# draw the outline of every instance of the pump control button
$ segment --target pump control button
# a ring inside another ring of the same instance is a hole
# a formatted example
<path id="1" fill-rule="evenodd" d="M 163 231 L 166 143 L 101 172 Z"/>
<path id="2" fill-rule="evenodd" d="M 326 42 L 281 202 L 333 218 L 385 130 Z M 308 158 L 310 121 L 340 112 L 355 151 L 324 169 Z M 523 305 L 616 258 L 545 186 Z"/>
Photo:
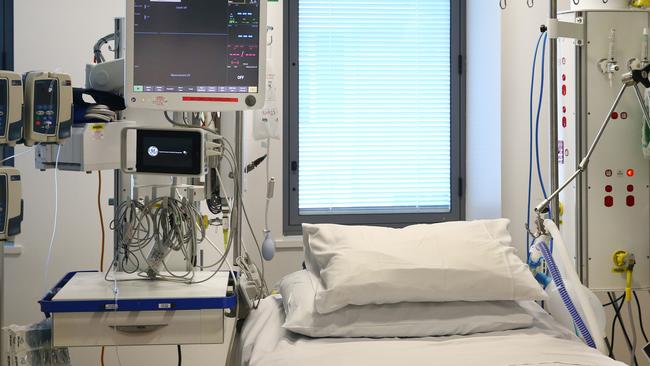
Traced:
<path id="1" fill-rule="evenodd" d="M 635 204 L 635 197 L 630 195 L 626 197 L 626 205 L 629 207 L 633 207 Z"/>
<path id="2" fill-rule="evenodd" d="M 613 196 L 606 196 L 604 199 L 604 203 L 605 207 L 613 207 L 614 203 L 614 199 Z"/>

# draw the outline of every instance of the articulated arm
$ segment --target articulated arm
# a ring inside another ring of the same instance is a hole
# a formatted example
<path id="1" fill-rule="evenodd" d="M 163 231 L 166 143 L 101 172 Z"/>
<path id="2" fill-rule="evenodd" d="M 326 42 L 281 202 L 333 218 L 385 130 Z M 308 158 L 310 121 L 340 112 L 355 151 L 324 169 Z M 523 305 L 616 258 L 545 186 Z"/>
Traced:
<path id="1" fill-rule="evenodd" d="M 645 122 L 650 128 L 650 115 L 644 102 L 643 97 L 638 87 L 639 82 L 645 87 L 650 89 L 650 64 L 642 69 L 632 71 L 623 75 L 622 80 L 623 84 L 596 136 L 583 160 L 579 164 L 576 171 L 555 191 L 547 198 L 535 207 L 537 232 L 534 236 L 547 235 L 544 225 L 542 215 L 547 211 L 549 203 L 554 199 L 572 182 L 581 174 L 586 170 L 592 155 L 611 119 L 612 114 L 616 109 L 625 91 L 629 87 L 633 87 L 636 96 L 644 116 Z"/>

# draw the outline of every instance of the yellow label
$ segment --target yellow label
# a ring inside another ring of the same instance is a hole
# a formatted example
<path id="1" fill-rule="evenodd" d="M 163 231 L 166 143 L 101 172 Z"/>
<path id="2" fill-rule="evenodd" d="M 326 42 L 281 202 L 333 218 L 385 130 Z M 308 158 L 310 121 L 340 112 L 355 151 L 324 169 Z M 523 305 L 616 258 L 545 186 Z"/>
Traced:
<path id="1" fill-rule="evenodd" d="M 103 131 L 105 128 L 105 124 L 93 124 L 91 127 L 92 130 L 95 131 Z"/>

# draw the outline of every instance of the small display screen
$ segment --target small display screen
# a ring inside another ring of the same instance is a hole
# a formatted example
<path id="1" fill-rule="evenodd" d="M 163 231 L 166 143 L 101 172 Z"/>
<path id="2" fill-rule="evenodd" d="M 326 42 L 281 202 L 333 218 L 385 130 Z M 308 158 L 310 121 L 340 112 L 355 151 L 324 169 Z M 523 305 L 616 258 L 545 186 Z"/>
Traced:
<path id="1" fill-rule="evenodd" d="M 258 93 L 259 84 L 259 63 L 260 5 L 258 0 L 134 0 L 134 45 L 133 92 L 182 93 Z"/>
<path id="2" fill-rule="evenodd" d="M 34 124 L 33 128 L 35 132 L 46 134 L 52 134 L 56 133 L 58 110 L 58 80 L 54 79 L 45 79 L 35 81 L 34 94 Z"/>
<path id="3" fill-rule="evenodd" d="M 201 158 L 202 150 L 202 133 L 193 131 L 185 131 L 137 130 L 137 136 L 136 159 L 136 171 L 143 173 L 156 173 L 174 175 L 198 175 L 202 174 Z"/>
<path id="4" fill-rule="evenodd" d="M 5 232 L 6 217 L 8 209 L 7 194 L 7 175 L 0 175 L 0 232 Z"/>
<path id="5" fill-rule="evenodd" d="M 5 133 L 5 129 L 8 110 L 8 80 L 6 79 L 0 78 L 0 136 L 3 136 Z"/>

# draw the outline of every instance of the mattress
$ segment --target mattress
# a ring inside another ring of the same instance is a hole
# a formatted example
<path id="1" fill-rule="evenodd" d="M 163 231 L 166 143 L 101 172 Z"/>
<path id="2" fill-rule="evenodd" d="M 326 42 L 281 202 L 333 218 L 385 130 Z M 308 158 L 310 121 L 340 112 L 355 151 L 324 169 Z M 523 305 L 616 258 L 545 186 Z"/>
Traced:
<path id="1" fill-rule="evenodd" d="M 332 366 L 361 365 L 384 366 L 407 365 L 465 366 L 470 365 L 495 366 L 572 365 L 588 366 L 623 366 L 624 364 L 613 360 L 586 346 L 571 332 L 564 328 L 534 302 L 523 302 L 519 303 L 535 318 L 533 328 L 460 336 L 416 338 L 401 339 L 397 338 L 370 339 L 366 338 L 311 338 L 298 335 L 283 329 L 284 315 L 281 298 L 276 296 L 264 299 L 257 310 L 251 313 L 238 337 L 234 364 L 250 366 Z"/>

